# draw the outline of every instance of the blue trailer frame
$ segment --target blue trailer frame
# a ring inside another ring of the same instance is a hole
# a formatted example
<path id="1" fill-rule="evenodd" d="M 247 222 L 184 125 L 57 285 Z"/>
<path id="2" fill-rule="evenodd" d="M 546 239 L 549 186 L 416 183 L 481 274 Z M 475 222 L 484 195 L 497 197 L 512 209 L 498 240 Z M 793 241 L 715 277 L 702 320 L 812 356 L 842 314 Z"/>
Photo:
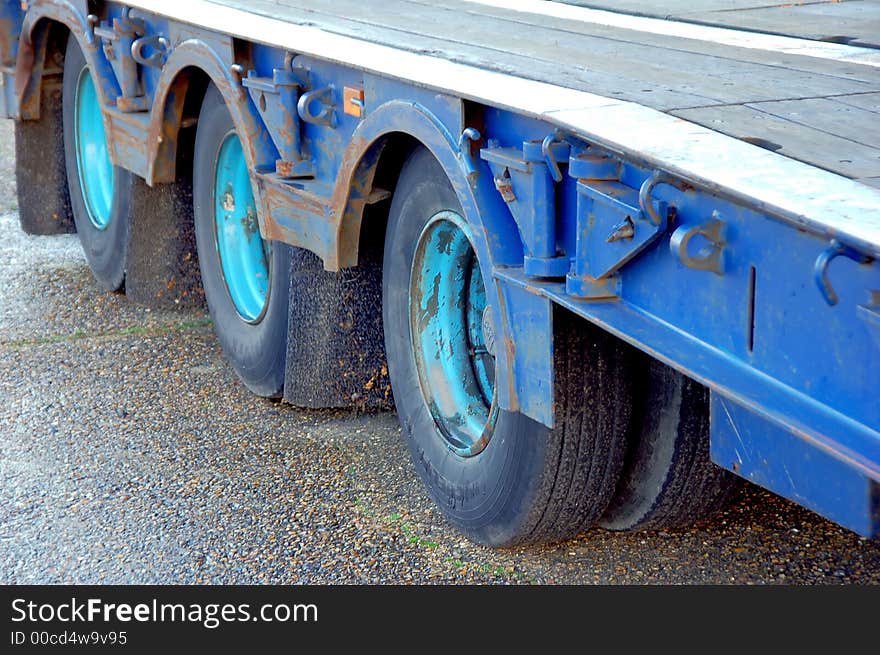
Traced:
<path id="1" fill-rule="evenodd" d="M 52 70 L 46 51 L 52 30 L 65 30 L 79 42 L 95 76 L 114 163 L 157 186 L 176 181 L 177 150 L 187 92 L 197 75 L 219 88 L 244 144 L 263 238 L 310 250 L 332 271 L 358 266 L 361 231 L 377 228 L 363 218 L 365 207 L 388 197 L 374 183 L 377 170 L 401 137 L 419 142 L 431 151 L 449 177 L 470 225 L 490 304 L 499 310 L 497 401 L 503 409 L 518 411 L 548 426 L 554 425 L 553 312 L 560 305 L 711 389 L 711 455 L 717 464 L 868 537 L 880 534 L 880 404 L 875 393 L 880 356 L 879 192 L 720 135 L 709 135 L 704 152 L 695 147 L 692 158 L 715 156 L 711 169 L 721 171 L 742 155 L 773 168 L 764 196 L 658 155 L 657 147 L 633 148 L 614 140 L 612 130 L 650 115 L 636 111 L 605 132 L 585 133 L 578 120 L 601 105 L 554 113 L 483 101 L 457 91 L 297 50 L 293 34 L 290 47 L 173 18 L 149 11 L 150 2 L 104 3 L 100 17 L 90 14 L 85 0 L 4 1 L 0 21 L 3 86 L 3 113 L 20 121 L 40 119 L 40 86 Z M 778 199 L 782 182 L 814 188 L 800 198 Z M 837 222 L 815 220 L 825 209 L 836 212 Z M 522 92 L 512 80 L 505 92 L 513 98 Z"/>

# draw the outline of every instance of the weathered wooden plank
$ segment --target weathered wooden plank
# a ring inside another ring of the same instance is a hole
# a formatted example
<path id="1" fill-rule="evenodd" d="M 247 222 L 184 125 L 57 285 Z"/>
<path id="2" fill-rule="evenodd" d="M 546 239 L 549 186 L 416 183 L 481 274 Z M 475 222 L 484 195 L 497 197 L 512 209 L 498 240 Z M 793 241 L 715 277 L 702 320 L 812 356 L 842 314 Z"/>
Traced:
<path id="1" fill-rule="evenodd" d="M 873 68 L 855 63 L 805 56 L 779 50 L 765 50 L 727 45 L 703 38 L 685 38 L 600 24 L 573 18 L 556 17 L 548 12 L 540 15 L 540 24 L 561 32 L 653 46 L 667 50 L 702 54 L 714 57 L 830 76 L 876 83 L 880 74 Z M 474 3 L 467 0 L 443 0 L 443 6 L 479 21 L 489 16 L 527 26 L 534 24 L 535 16 L 508 7 Z M 414 4 L 432 6 L 438 4 L 431 0 L 406 0 Z M 754 4 L 752 0 L 743 0 L 750 5 Z"/>
<path id="2" fill-rule="evenodd" d="M 813 0 L 807 3 L 772 0 L 753 2 L 746 0 L 701 0 L 695 3 L 684 0 L 560 0 L 567 4 L 630 13 L 636 15 L 690 21 L 706 24 L 772 33 L 810 39 L 823 40 L 845 37 L 836 41 L 858 45 L 880 46 L 880 2 L 876 0 Z"/>
<path id="3" fill-rule="evenodd" d="M 727 106 L 684 110 L 672 112 L 676 116 L 693 121 L 731 136 L 765 146 L 779 153 L 851 178 L 868 178 L 880 176 L 880 148 L 862 144 L 744 106 Z"/>
<path id="4" fill-rule="evenodd" d="M 876 113 L 880 113 L 880 93 L 870 93 L 866 94 L 850 95 L 832 98 L 834 101 Z"/>
<path id="5" fill-rule="evenodd" d="M 743 10 L 728 12 L 692 12 L 682 15 L 685 19 L 711 22 L 718 25 L 792 35 L 817 40 L 823 40 L 854 45 L 880 46 L 880 5 L 873 2 L 834 2 Z"/>
<path id="6" fill-rule="evenodd" d="M 553 83 L 565 87 L 638 103 L 660 109 L 687 106 L 701 106 L 716 103 L 716 99 L 694 93 L 692 86 L 672 76 L 650 85 L 639 75 L 623 71 L 609 71 L 597 66 L 574 63 L 561 67 L 558 61 L 541 59 L 521 54 L 513 50 L 507 51 L 469 45 L 427 35 L 413 34 L 407 31 L 372 25 L 308 9 L 295 13 L 288 11 L 284 19 L 294 24 L 308 24 L 333 33 L 361 39 L 368 38 L 370 42 L 419 53 L 438 55 L 451 61 L 524 78 Z M 276 3 L 271 0 L 256 0 L 248 3 L 248 9 L 269 16 Z M 228 5 L 244 7 L 245 2 L 223 2 Z"/>
<path id="7" fill-rule="evenodd" d="M 880 72 L 875 72 L 871 83 L 743 61 L 724 59 L 716 55 L 688 52 L 638 42 L 640 32 L 617 30 L 621 38 L 613 39 L 560 31 L 544 26 L 540 16 L 535 16 L 541 24 L 521 24 L 485 15 L 479 21 L 463 20 L 460 12 L 441 3 L 436 6 L 404 1 L 368 6 L 360 0 L 259 0 L 247 3 L 248 8 L 291 21 L 305 19 L 329 31 L 380 38 L 390 46 L 411 48 L 433 38 L 431 49 L 455 61 L 476 57 L 503 65 L 512 53 L 535 63 L 551 64 L 550 70 L 538 75 L 532 66 L 518 62 L 520 75 L 562 85 L 558 77 L 564 71 L 568 76 L 576 69 L 587 79 L 592 75 L 606 75 L 619 80 L 609 86 L 598 86 L 591 79 L 588 89 L 595 93 L 630 99 L 628 80 L 642 93 L 653 94 L 640 100 L 649 106 L 662 109 L 710 104 L 729 104 L 866 92 L 880 89 Z M 712 102 L 680 103 L 669 97 L 669 91 L 708 99 Z"/>
<path id="8" fill-rule="evenodd" d="M 748 107 L 776 116 L 780 118 L 865 145 L 876 147 L 880 146 L 880 117 L 876 113 L 853 106 L 836 102 L 830 99 L 815 98 L 791 101 L 770 102 L 749 104 Z"/>
<path id="9" fill-rule="evenodd" d="M 792 4 L 792 0 L 559 0 L 567 4 L 596 8 L 662 18 L 679 16 L 697 10 L 705 12 L 730 11 L 753 8 L 757 6 L 768 7 Z"/>

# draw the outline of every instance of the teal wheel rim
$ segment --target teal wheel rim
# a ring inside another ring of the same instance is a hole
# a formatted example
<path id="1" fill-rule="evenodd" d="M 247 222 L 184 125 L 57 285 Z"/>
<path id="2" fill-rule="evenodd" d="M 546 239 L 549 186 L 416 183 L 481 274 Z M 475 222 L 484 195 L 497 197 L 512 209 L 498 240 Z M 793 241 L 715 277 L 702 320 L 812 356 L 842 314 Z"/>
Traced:
<path id="1" fill-rule="evenodd" d="M 95 228 L 102 231 L 107 229 L 112 219 L 113 197 L 115 174 L 109 151 L 101 108 L 97 92 L 89 70 L 86 66 L 81 73 L 77 86 L 75 106 L 75 138 L 80 188 L 89 219 Z"/>
<path id="2" fill-rule="evenodd" d="M 433 216 L 419 237 L 412 266 L 410 285 L 410 329 L 421 390 L 436 424 L 450 449 L 460 456 L 469 457 L 481 453 L 489 443 L 497 415 L 495 392 L 494 325 L 488 305 L 485 286 L 466 222 L 458 213 L 444 211 Z"/>
<path id="3" fill-rule="evenodd" d="M 226 135 L 219 149 L 214 182 L 215 220 L 217 249 L 226 286 L 230 297 L 239 315 L 247 322 L 258 322 L 262 317 L 268 304 L 269 288 L 269 246 L 261 237 L 248 167 L 239 138 L 234 131 Z"/>

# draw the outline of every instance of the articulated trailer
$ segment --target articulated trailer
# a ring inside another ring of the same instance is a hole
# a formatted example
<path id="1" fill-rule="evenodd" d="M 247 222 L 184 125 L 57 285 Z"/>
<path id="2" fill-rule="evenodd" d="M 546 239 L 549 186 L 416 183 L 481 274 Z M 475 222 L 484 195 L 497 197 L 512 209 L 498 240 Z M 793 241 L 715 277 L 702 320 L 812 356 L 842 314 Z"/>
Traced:
<path id="1" fill-rule="evenodd" d="M 719 509 L 743 477 L 869 537 L 880 530 L 880 266 L 880 4 L 874 0 L 749 9 L 747 3 L 565 3 L 534 0 L 393 0 L 370 4 L 351 0 L 4 1 L 0 18 L 1 108 L 15 122 L 19 208 L 23 230 L 37 235 L 77 231 L 97 283 L 145 303 L 197 302 L 203 293 L 225 356 L 250 391 L 304 407 L 396 407 L 416 471 L 449 521 L 475 541 L 496 546 L 565 539 L 594 524 L 624 530 L 681 526 Z"/>

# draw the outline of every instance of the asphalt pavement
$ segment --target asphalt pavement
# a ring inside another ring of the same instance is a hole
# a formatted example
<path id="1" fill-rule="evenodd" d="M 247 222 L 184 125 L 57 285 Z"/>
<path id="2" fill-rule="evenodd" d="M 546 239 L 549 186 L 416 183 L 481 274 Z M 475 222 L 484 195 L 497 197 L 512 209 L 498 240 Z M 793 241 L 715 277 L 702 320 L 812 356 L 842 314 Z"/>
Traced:
<path id="1" fill-rule="evenodd" d="M 868 541 L 791 503 L 751 486 L 723 513 L 705 525 L 683 531 L 622 534 L 595 529 L 572 541 L 547 547 L 492 550 L 473 545 L 450 528 L 432 506 L 413 471 L 394 414 L 362 414 L 355 411 L 305 411 L 250 396 L 224 360 L 204 310 L 157 311 L 134 305 L 122 295 L 102 292 L 92 279 L 75 235 L 31 238 L 18 229 L 11 123 L 0 123 L 0 583 L 722 583 L 880 583 L 880 541 Z"/>

